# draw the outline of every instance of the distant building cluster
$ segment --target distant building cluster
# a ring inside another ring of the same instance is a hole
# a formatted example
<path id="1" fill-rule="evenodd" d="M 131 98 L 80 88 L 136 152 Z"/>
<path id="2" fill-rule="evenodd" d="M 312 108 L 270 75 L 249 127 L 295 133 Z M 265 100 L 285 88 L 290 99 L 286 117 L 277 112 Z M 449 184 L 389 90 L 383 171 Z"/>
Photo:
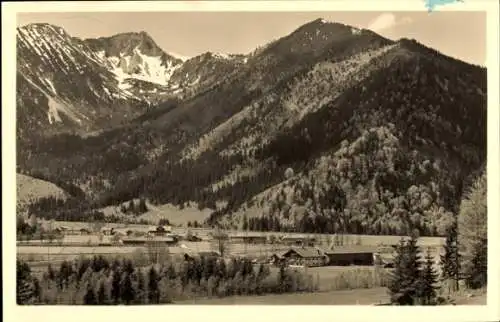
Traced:
<path id="1" fill-rule="evenodd" d="M 311 267 L 326 266 L 348 266 L 352 265 L 361 266 L 369 266 L 378 265 L 388 267 L 392 264 L 389 256 L 382 257 L 376 246 L 341 246 L 326 250 L 315 247 L 292 247 L 289 249 L 272 255 L 270 259 L 271 263 L 278 266 L 283 264 L 290 265 L 294 265 Z"/>
<path id="2" fill-rule="evenodd" d="M 289 266 L 317 267 L 322 266 L 345 266 L 354 265 L 359 266 L 374 265 L 386 267 L 391 267 L 393 258 L 390 246 L 385 249 L 383 247 L 360 245 L 332 246 L 328 249 L 317 248 L 318 241 L 316 237 L 305 234 L 296 234 L 274 235 L 257 232 L 239 232 L 230 234 L 220 233 L 209 233 L 209 239 L 215 240 L 219 239 L 232 244 L 268 244 L 282 245 L 285 249 L 278 252 L 274 252 L 269 256 L 253 259 L 253 263 L 260 263 L 278 266 L 284 265 Z M 182 240 L 194 242 L 202 241 L 202 238 L 192 234 L 189 229 L 183 237 L 172 232 L 172 227 L 163 225 L 151 226 L 103 227 L 96 231 L 86 228 L 75 229 L 62 225 L 52 230 L 64 236 L 64 243 L 74 244 L 83 243 L 81 236 L 88 236 L 88 243 L 101 246 L 111 246 L 115 245 L 132 246 L 151 245 L 168 247 L 173 246 L 178 246 L 178 242 Z M 222 256 L 217 251 L 194 251 L 182 244 L 184 260 L 191 261 L 201 257 L 211 257 L 226 258 L 227 253 Z M 248 254 L 241 254 L 244 258 Z"/>

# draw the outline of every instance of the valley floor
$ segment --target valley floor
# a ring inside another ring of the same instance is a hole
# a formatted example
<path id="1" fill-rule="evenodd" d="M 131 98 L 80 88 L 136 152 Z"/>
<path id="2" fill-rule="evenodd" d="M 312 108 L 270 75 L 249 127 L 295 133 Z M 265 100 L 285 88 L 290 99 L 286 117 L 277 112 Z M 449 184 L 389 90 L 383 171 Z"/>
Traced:
<path id="1" fill-rule="evenodd" d="M 324 292 L 285 294 L 277 294 L 257 296 L 236 296 L 224 298 L 196 299 L 176 302 L 175 304 L 190 305 L 194 304 L 201 305 L 209 304 L 214 305 L 370 305 L 386 303 L 389 299 L 386 288 L 374 288 L 372 289 L 366 289 L 348 290 Z"/>
<path id="2" fill-rule="evenodd" d="M 277 294 L 257 296 L 236 296 L 224 298 L 213 298 L 195 299 L 176 302 L 175 304 L 184 305 L 285 305 L 374 305 L 387 304 L 390 299 L 386 288 L 381 287 L 377 288 L 334 291 L 307 293 L 283 294 Z M 486 305 L 486 294 L 474 292 L 474 296 L 470 297 L 463 295 L 455 297 L 455 301 L 456 305 Z"/>

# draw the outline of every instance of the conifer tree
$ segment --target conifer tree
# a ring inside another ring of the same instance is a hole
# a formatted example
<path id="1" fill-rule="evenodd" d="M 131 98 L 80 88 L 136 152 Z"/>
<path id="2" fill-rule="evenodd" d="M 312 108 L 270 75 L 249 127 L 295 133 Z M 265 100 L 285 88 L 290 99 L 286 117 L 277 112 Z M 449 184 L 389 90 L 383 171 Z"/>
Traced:
<path id="1" fill-rule="evenodd" d="M 84 297 L 84 304 L 87 305 L 96 305 L 98 304 L 97 301 L 92 285 L 89 283 L 87 287 L 87 289 L 86 293 Z"/>
<path id="2" fill-rule="evenodd" d="M 128 208 L 128 212 L 134 213 L 135 211 L 135 204 L 133 200 L 130 200 Z"/>
<path id="3" fill-rule="evenodd" d="M 145 304 L 147 299 L 146 292 L 145 278 L 142 269 L 138 269 L 136 275 L 137 273 L 137 302 L 140 303 Z"/>
<path id="4" fill-rule="evenodd" d="M 144 213 L 148 211 L 148 208 L 146 204 L 145 199 L 141 198 L 139 202 L 139 213 Z"/>
<path id="5" fill-rule="evenodd" d="M 417 245 L 417 236 L 414 232 L 410 239 L 406 242 L 402 239 L 396 247 L 396 255 L 394 261 L 394 271 L 391 276 L 388 287 L 391 299 L 391 303 L 401 305 L 414 305 L 418 295 L 418 290 L 420 275 L 420 251 Z"/>
<path id="6" fill-rule="evenodd" d="M 121 292 L 121 298 L 123 302 L 127 305 L 129 305 L 134 301 L 136 294 L 132 284 L 131 275 L 130 273 L 125 273 L 124 276 L 122 283 Z"/>
<path id="7" fill-rule="evenodd" d="M 114 304 L 116 305 L 119 304 L 120 300 L 121 288 L 121 280 L 119 268 L 118 268 L 113 272 L 112 281 L 111 296 Z"/>
<path id="8" fill-rule="evenodd" d="M 47 276 L 49 280 L 55 280 L 56 276 L 56 274 L 51 264 L 49 264 L 48 267 L 47 272 Z"/>
<path id="9" fill-rule="evenodd" d="M 403 304 L 409 302 L 410 300 L 406 294 L 404 294 L 402 289 L 404 285 L 405 273 L 405 268 L 404 266 L 406 258 L 406 244 L 403 238 L 395 247 L 395 255 L 393 263 L 394 267 L 394 271 L 392 272 L 388 286 L 390 297 L 391 303 L 396 304 Z"/>
<path id="10" fill-rule="evenodd" d="M 16 300 L 18 305 L 27 304 L 30 302 L 33 297 L 33 287 L 31 281 L 31 270 L 28 264 L 24 262 L 17 260 L 16 265 Z"/>
<path id="11" fill-rule="evenodd" d="M 447 230 L 446 241 L 444 247 L 444 254 L 440 255 L 440 259 L 441 269 L 442 273 L 441 276 L 443 280 L 452 280 L 454 283 L 454 287 L 457 291 L 459 287 L 460 269 L 460 260 L 461 258 L 458 247 L 457 234 L 457 226 L 456 222 Z"/>
<path id="12" fill-rule="evenodd" d="M 434 261 L 431 255 L 430 250 L 428 250 L 425 259 L 425 264 L 422 270 L 419 283 L 418 294 L 419 299 L 421 304 L 426 305 L 431 305 L 436 304 L 436 300 L 437 296 L 436 290 L 438 289 L 437 284 L 438 275 L 433 267 Z"/>
<path id="13" fill-rule="evenodd" d="M 243 218 L 243 225 L 242 229 L 245 231 L 249 229 L 249 225 L 247 215 L 245 214 Z"/>
<path id="14" fill-rule="evenodd" d="M 472 253 L 472 257 L 471 264 L 466 272 L 466 282 L 468 287 L 475 289 L 483 287 L 487 285 L 487 242 L 485 237 L 484 239 L 477 242 Z"/>
<path id="15" fill-rule="evenodd" d="M 279 291 L 282 293 L 286 292 L 286 280 L 287 276 L 285 266 L 284 264 L 281 264 L 279 270 L 278 279 Z"/>
<path id="16" fill-rule="evenodd" d="M 39 282 L 38 278 L 33 278 L 33 296 L 35 300 L 36 301 L 40 303 L 42 298 L 40 282 Z"/>
<path id="17" fill-rule="evenodd" d="M 158 287 L 159 277 L 154 267 L 152 266 L 149 271 L 148 278 L 148 295 L 149 303 L 154 304 L 158 304 L 159 302 L 159 289 Z"/>
<path id="18" fill-rule="evenodd" d="M 106 290 L 105 283 L 106 282 L 102 281 L 99 283 L 99 287 L 97 295 L 97 301 L 98 305 L 106 305 L 109 303 L 108 298 L 108 296 Z"/>

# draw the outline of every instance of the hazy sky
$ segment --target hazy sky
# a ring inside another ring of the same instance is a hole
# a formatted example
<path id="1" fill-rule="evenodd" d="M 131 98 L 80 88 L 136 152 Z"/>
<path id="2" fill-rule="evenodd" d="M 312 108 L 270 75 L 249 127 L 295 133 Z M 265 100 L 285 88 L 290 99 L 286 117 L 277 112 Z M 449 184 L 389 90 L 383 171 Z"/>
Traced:
<path id="1" fill-rule="evenodd" d="M 191 57 L 207 51 L 226 53 L 247 53 L 259 46 L 290 33 L 301 25 L 318 18 L 339 22 L 362 28 L 368 28 L 390 39 L 413 38 L 448 55 L 479 65 L 486 65 L 486 12 L 480 12 L 397 12 L 393 13 L 371 12 L 311 12 L 167 12 L 137 13 L 129 12 L 119 13 L 115 12 L 103 13 L 18 13 L 17 26 L 35 22 L 47 22 L 64 28 L 70 35 L 83 38 L 109 36 L 117 33 L 133 31 L 147 31 L 162 49 L 174 55 Z"/>

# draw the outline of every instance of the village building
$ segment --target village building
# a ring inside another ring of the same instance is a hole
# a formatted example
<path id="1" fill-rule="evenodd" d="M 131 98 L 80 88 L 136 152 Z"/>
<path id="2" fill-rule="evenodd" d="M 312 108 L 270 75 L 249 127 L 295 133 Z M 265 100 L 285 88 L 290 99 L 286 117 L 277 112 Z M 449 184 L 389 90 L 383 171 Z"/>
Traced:
<path id="1" fill-rule="evenodd" d="M 100 232 L 104 235 L 108 235 L 108 236 L 113 234 L 114 232 L 114 228 L 108 227 L 105 227 L 101 228 Z"/>
<path id="2" fill-rule="evenodd" d="M 376 246 L 348 245 L 350 246 L 342 246 L 334 247 L 333 249 L 325 251 L 325 254 L 328 258 L 328 265 L 335 266 L 345 266 L 354 265 L 367 266 L 371 266 L 375 264 L 375 259 L 378 253 Z"/>
<path id="3" fill-rule="evenodd" d="M 271 257 L 271 262 L 277 265 L 284 263 L 288 265 L 299 265 L 303 266 L 312 267 L 324 266 L 327 262 L 328 258 L 322 250 L 316 248 L 308 247 L 293 247 L 286 251 L 278 254 L 273 254 Z"/>
<path id="4" fill-rule="evenodd" d="M 313 247 L 316 243 L 316 238 L 311 236 L 301 235 L 286 235 L 281 238 L 280 241 L 283 244 L 292 246 Z"/>
<path id="5" fill-rule="evenodd" d="M 169 226 L 158 226 L 154 228 L 153 228 L 148 231 L 148 235 L 149 234 L 157 236 L 164 236 L 171 233 L 172 231 L 171 227 Z"/>

